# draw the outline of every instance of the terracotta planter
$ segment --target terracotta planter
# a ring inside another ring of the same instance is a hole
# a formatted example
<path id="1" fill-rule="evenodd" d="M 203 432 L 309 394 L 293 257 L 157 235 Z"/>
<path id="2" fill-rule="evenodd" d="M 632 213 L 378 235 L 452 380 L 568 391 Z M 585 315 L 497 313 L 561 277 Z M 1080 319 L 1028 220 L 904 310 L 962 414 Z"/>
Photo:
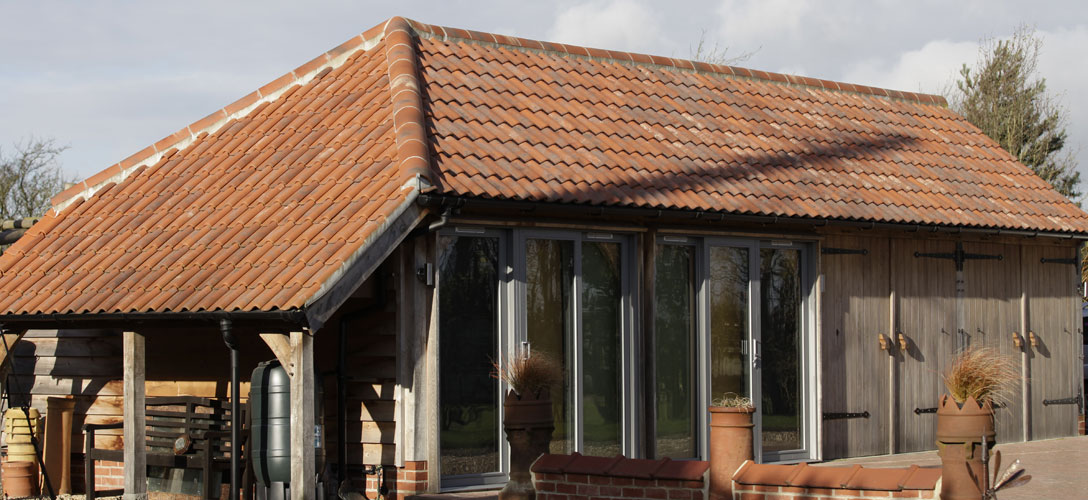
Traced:
<path id="1" fill-rule="evenodd" d="M 509 391 L 504 402 L 504 430 L 510 445 L 510 468 L 509 481 L 497 497 L 501 500 L 535 500 L 535 490 L 532 483 L 530 469 L 533 462 L 542 455 L 548 452 L 548 448 L 554 428 L 554 421 L 552 411 L 552 403 L 549 394 L 546 390 L 536 396 L 529 394 L 518 396 L 514 391 Z"/>
<path id="2" fill-rule="evenodd" d="M 709 490 L 710 500 L 732 500 L 732 477 L 743 462 L 753 459 L 753 427 L 752 416 L 755 408 L 712 407 L 708 408 L 711 414 L 709 444 L 710 448 L 709 467 L 710 477 Z"/>
<path id="3" fill-rule="evenodd" d="M 17 461 L 13 462 L 9 461 L 0 465 L 0 472 L 2 472 L 3 491 L 7 498 L 17 498 L 34 497 L 38 496 L 38 472 L 36 463 L 27 461 Z"/>
<path id="4" fill-rule="evenodd" d="M 961 407 L 948 394 L 941 397 L 937 412 L 937 441 L 938 453 L 942 462 L 942 484 L 940 496 L 941 500 L 979 500 L 983 498 L 982 485 L 982 476 L 984 472 L 982 461 L 982 440 L 985 438 L 991 451 L 995 443 L 994 416 L 991 402 L 980 404 L 973 398 L 969 398 Z"/>

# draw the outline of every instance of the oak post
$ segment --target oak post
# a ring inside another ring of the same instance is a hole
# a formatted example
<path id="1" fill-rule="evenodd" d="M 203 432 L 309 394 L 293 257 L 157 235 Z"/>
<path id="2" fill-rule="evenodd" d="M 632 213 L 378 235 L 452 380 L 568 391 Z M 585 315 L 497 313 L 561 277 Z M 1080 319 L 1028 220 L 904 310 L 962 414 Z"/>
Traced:
<path id="1" fill-rule="evenodd" d="M 290 421 L 291 425 L 291 472 L 290 493 L 292 500 L 303 500 L 313 496 L 316 486 L 315 455 L 314 371 L 313 360 L 313 337 L 311 332 L 293 331 L 290 335 L 291 358 L 296 372 L 290 379 L 291 387 Z"/>
<path id="2" fill-rule="evenodd" d="M 145 337 L 138 332 L 124 331 L 123 336 L 123 437 L 124 449 L 123 456 L 124 492 L 123 499 L 128 500 L 145 500 L 147 496 L 146 457 L 145 376 Z"/>

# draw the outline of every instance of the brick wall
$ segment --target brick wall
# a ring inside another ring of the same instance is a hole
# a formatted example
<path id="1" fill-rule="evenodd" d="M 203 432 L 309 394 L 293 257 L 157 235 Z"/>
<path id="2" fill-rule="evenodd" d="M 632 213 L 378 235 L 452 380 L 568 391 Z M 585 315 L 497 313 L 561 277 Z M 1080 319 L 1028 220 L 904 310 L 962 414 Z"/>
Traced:
<path id="1" fill-rule="evenodd" d="M 123 483 L 124 475 L 122 462 L 116 462 L 99 460 L 95 462 L 95 490 L 115 490 L 123 488 Z M 80 473 L 79 484 L 75 484 L 75 478 L 73 473 L 73 489 L 83 490 L 83 475 Z M 82 472 L 82 460 L 79 465 L 80 472 Z M 76 467 L 73 462 L 73 469 Z"/>
<path id="2" fill-rule="evenodd" d="M 588 457 L 577 453 L 570 455 L 545 455 L 536 461 L 532 467 L 533 481 L 538 500 L 607 499 L 669 499 L 702 500 L 706 498 L 705 475 L 708 468 L 707 462 L 697 461 L 685 461 L 630 459 L 622 457 Z"/>
<path id="3" fill-rule="evenodd" d="M 860 466 L 842 467 L 797 465 L 773 465 L 759 464 L 749 461 L 744 463 L 733 477 L 734 500 L 836 500 L 848 498 L 855 500 L 902 498 L 936 499 L 939 486 L 940 468 L 922 468 L 918 466 L 891 468 L 865 468 Z"/>

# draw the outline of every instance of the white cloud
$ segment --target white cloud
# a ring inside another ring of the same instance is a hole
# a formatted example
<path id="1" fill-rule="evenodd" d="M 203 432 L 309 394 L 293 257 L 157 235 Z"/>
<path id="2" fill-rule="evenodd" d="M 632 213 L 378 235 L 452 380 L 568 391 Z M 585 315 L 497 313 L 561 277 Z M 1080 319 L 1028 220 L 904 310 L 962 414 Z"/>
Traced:
<path id="1" fill-rule="evenodd" d="M 560 11 L 548 33 L 548 40 L 563 43 L 599 48 L 637 52 L 651 52 L 660 53 L 662 43 L 661 28 L 657 18 L 644 3 L 634 0 L 599 0 L 575 4 Z"/>
<path id="2" fill-rule="evenodd" d="M 952 78 L 964 62 L 975 61 L 978 51 L 978 42 L 958 42 L 943 40 L 935 40 L 927 43 L 920 48 L 903 52 L 885 59 L 870 58 L 847 65 L 842 77 L 843 81 L 871 86 L 912 92 L 941 93 L 945 87 L 952 83 Z"/>
<path id="3" fill-rule="evenodd" d="M 766 39 L 769 33 L 781 36 L 795 33 L 811 15 L 812 3 L 808 0 L 723 0 L 717 10 L 720 20 L 719 31 L 731 44 L 740 45 Z"/>

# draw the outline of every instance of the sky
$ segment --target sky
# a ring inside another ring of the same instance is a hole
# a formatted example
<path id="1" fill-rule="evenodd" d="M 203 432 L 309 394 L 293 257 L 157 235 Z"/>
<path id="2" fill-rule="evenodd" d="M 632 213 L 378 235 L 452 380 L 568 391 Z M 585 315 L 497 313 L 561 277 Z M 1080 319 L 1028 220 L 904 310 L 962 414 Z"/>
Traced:
<path id="1" fill-rule="evenodd" d="M 437 1 L 403 0 L 388 2 L 315 0 L 59 1 L 0 1 L 0 150 L 31 138 L 50 138 L 68 147 L 59 158 L 63 169 L 75 178 L 85 178 L 247 94 L 327 50 L 395 15 L 427 23 L 609 49 L 689 59 L 699 39 L 732 55 L 752 54 L 743 67 L 915 92 L 942 93 L 951 86 L 961 64 L 976 62 L 981 40 L 1009 37 L 1020 25 L 1034 28 L 1044 41 L 1038 71 L 1068 113 L 1069 147 L 1079 153 L 1079 167 L 1088 189 L 1088 98 L 1088 63 L 1088 3 L 1081 0 L 1023 2 L 966 0 L 952 2 L 923 0 L 701 0 Z"/>

